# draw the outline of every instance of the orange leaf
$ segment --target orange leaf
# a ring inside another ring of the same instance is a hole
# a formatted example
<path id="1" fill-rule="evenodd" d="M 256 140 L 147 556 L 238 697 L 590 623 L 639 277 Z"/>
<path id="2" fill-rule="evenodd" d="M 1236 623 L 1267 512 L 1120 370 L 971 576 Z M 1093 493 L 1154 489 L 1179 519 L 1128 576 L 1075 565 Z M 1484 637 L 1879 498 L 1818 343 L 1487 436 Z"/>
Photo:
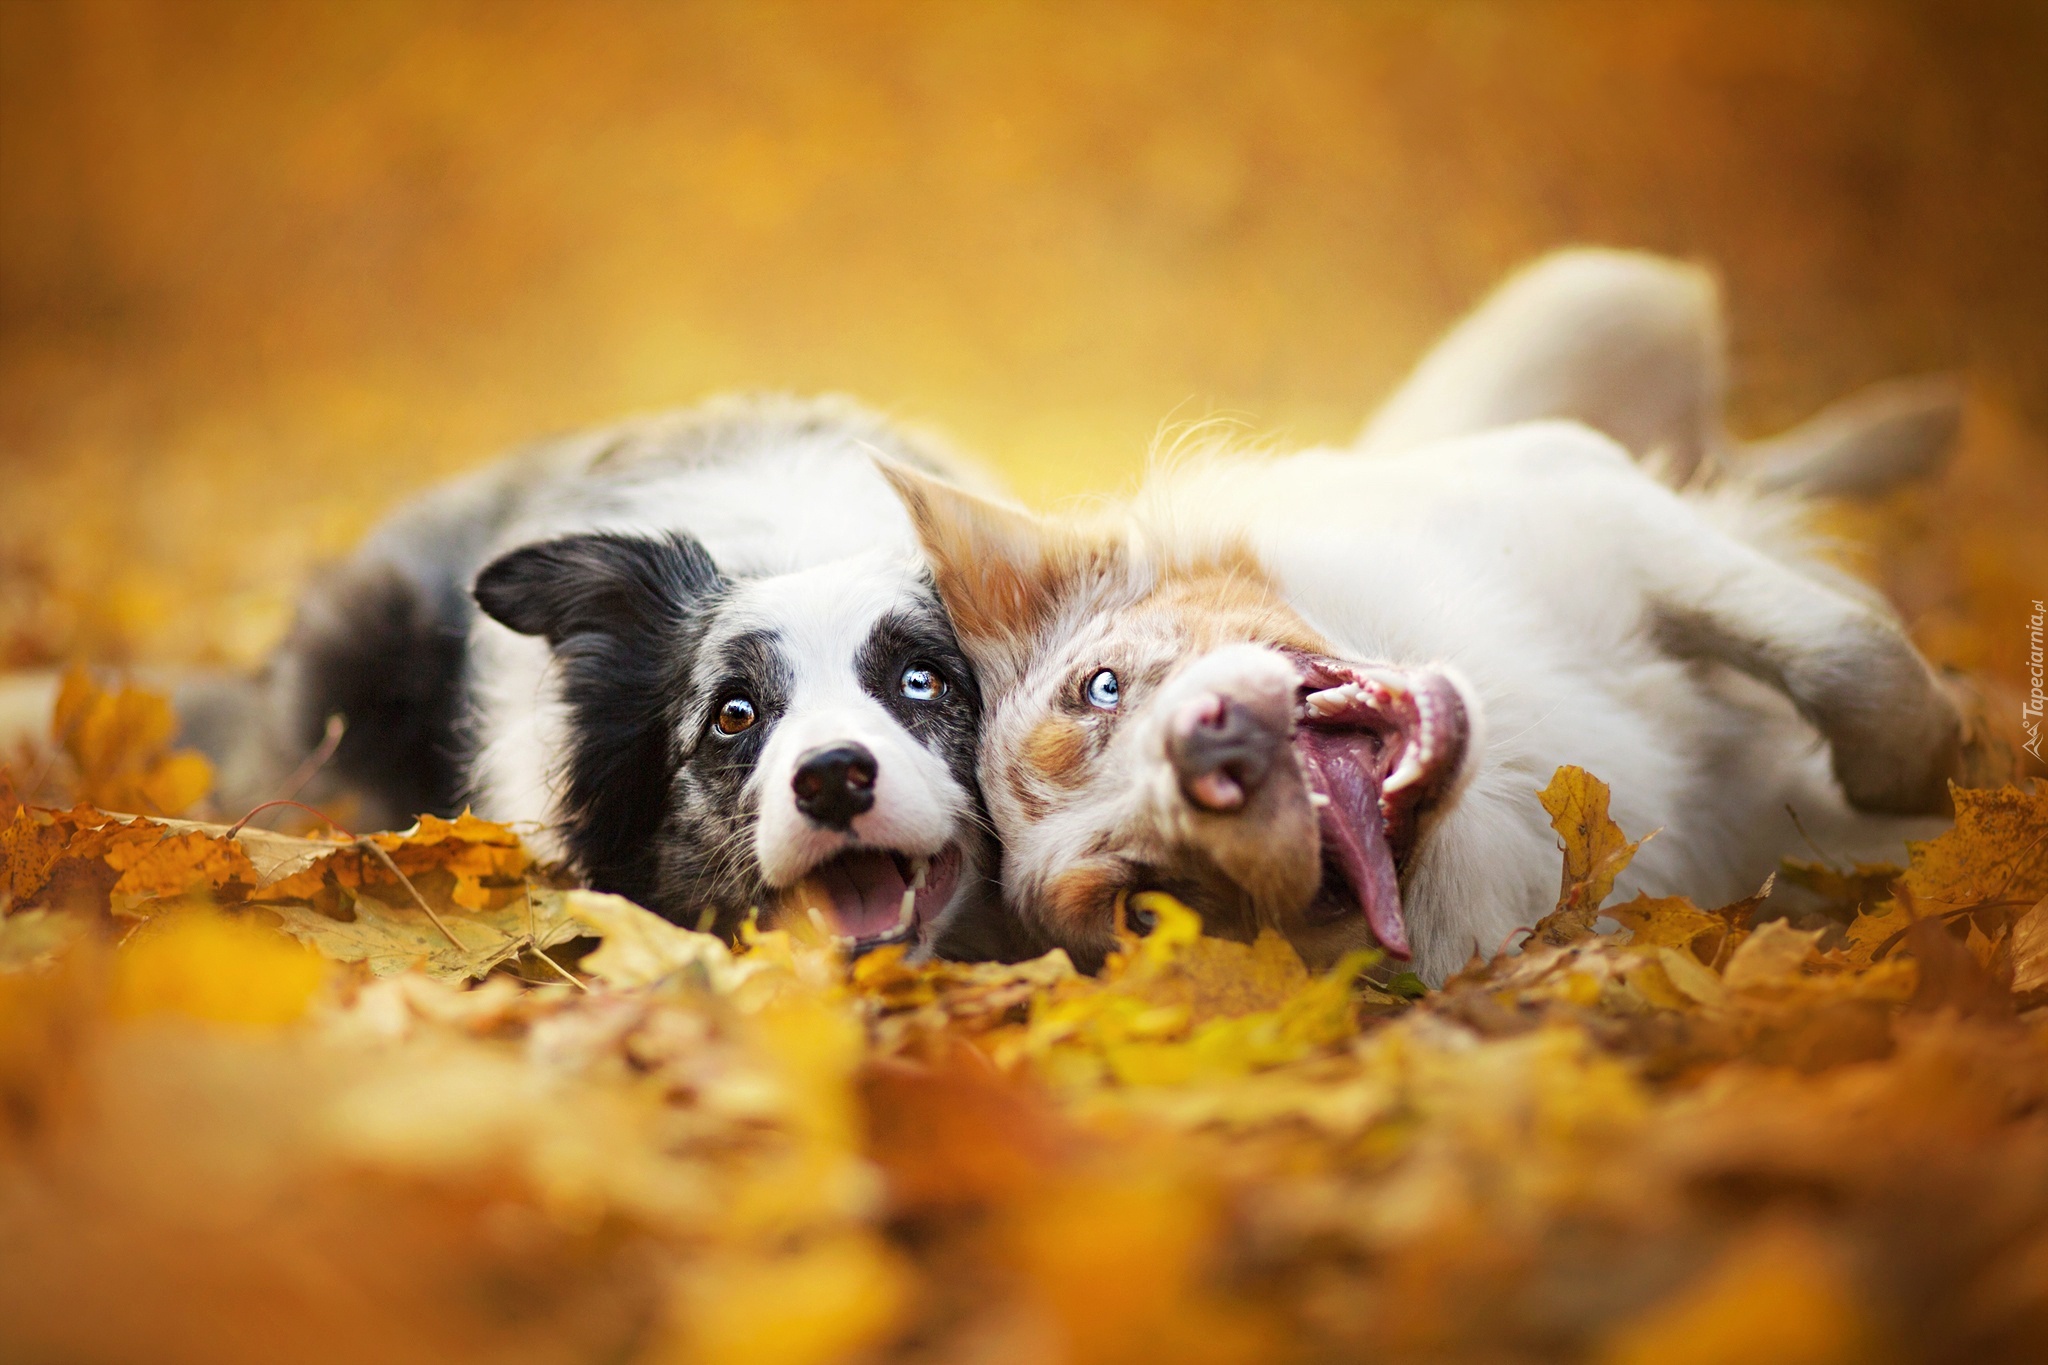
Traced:
<path id="1" fill-rule="evenodd" d="M 212 765 L 198 752 L 170 748 L 178 723 L 167 698 L 126 685 L 113 693 L 99 688 L 82 668 L 75 667 L 66 674 L 53 709 L 51 737 L 69 758 L 74 770 L 76 800 L 99 807 L 162 816 L 174 816 L 199 801 L 213 785 Z"/>
<path id="2" fill-rule="evenodd" d="M 1609 786 L 1580 767 L 1566 765 L 1559 768 L 1539 797 L 1560 839 L 1564 860 L 1557 909 L 1535 926 L 1535 940 L 1559 947 L 1590 934 L 1601 904 L 1611 892 L 1615 879 L 1626 869 L 1643 840 L 1631 842 L 1609 815 Z"/>
<path id="3" fill-rule="evenodd" d="M 104 861 L 122 874 L 111 890 L 115 909 L 125 913 L 142 900 L 194 892 L 228 892 L 231 899 L 238 899 L 257 884 L 258 874 L 245 853 L 229 839 L 197 832 L 169 834 L 153 843 L 124 843 L 108 850 Z"/>

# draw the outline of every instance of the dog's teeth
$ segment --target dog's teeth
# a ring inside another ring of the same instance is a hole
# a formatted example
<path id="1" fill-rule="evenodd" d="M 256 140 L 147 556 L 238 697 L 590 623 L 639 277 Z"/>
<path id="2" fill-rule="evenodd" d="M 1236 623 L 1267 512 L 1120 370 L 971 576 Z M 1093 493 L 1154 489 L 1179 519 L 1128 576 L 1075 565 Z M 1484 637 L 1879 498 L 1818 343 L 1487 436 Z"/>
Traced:
<path id="1" fill-rule="evenodd" d="M 1405 679 L 1400 675 L 1379 670 L 1363 670 L 1360 675 L 1371 685 L 1380 689 L 1393 699 L 1400 700 L 1409 697 L 1409 689 Z"/>
<path id="2" fill-rule="evenodd" d="M 1339 686 L 1312 693 L 1305 699 L 1306 707 L 1311 715 L 1319 717 L 1340 713 L 1356 703 L 1361 694 L 1356 684 L 1346 683 Z"/>
<path id="3" fill-rule="evenodd" d="M 1331 805 L 1331 798 L 1326 794 L 1319 792 L 1310 792 L 1308 798 L 1312 807 L 1320 809 Z"/>
<path id="4" fill-rule="evenodd" d="M 1410 746 L 1403 754 L 1399 763 L 1382 785 L 1382 794 L 1397 792 L 1413 784 L 1423 776 L 1426 766 L 1419 746 Z"/>
<path id="5" fill-rule="evenodd" d="M 843 950 L 852 948 L 858 941 L 852 937 L 833 933 L 824 916 L 818 908 L 814 906 L 806 909 L 810 920 L 820 933 L 829 941 Z"/>
<path id="6" fill-rule="evenodd" d="M 906 889 L 902 899 L 898 920 L 892 932 L 894 934 L 901 934 L 909 929 L 915 917 L 915 909 L 916 889 Z M 921 881 L 922 873 L 921 869 L 919 875 Z"/>
<path id="7" fill-rule="evenodd" d="M 911 892 L 919 891 L 925 888 L 930 859 L 919 857 L 912 862 L 913 873 L 909 885 Z M 910 894 L 906 893 L 906 904 Z"/>

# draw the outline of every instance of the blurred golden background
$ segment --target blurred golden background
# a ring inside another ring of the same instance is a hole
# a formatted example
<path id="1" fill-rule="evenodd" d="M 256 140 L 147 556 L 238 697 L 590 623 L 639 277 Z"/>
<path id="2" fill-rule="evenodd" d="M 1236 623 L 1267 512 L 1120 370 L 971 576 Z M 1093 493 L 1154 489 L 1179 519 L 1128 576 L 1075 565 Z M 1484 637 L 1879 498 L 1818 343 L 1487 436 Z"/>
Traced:
<path id="1" fill-rule="evenodd" d="M 1869 379 L 1932 368 L 1964 371 L 1974 399 L 1959 469 L 1872 523 L 1892 585 L 1931 650 L 2010 686 L 2023 672 L 2027 602 L 2048 592 L 2048 7 L 2037 3 L 1415 0 L 1368 3 L 640 3 L 635 0 L 9 0 L 0 14 L 0 661 L 252 662 L 276 638 L 302 575 L 406 493 L 524 438 L 741 386 L 841 390 L 948 433 L 1036 500 L 1127 482 L 1162 422 L 1224 412 L 1284 441 L 1344 438 L 1440 328 L 1528 255 L 1579 240 L 1645 247 L 1708 261 L 1724 274 L 1734 321 L 1736 430 L 1766 432 Z"/>

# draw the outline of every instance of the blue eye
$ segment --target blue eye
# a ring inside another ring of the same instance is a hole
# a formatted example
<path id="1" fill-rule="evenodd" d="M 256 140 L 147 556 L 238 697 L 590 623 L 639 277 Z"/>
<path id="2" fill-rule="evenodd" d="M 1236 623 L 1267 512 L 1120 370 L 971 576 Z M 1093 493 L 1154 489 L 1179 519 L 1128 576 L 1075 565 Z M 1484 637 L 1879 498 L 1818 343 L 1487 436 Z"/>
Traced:
<path id="1" fill-rule="evenodd" d="M 947 690 L 947 684 L 943 677 L 931 668 L 921 665 L 912 665 L 903 672 L 899 683 L 901 694 L 911 700 L 921 702 L 933 702 L 944 696 Z"/>
<path id="2" fill-rule="evenodd" d="M 1103 710 L 1116 710 L 1120 699 L 1120 686 L 1117 676 L 1111 669 L 1101 669 L 1088 680 L 1085 690 L 1086 699 L 1091 706 Z"/>

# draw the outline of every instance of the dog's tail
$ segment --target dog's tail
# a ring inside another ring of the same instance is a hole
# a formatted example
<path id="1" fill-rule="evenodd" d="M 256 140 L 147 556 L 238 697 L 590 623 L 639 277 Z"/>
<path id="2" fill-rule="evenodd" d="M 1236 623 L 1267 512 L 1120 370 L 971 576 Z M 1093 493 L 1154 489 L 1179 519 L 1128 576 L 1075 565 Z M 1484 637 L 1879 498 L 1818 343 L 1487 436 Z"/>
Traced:
<path id="1" fill-rule="evenodd" d="M 1834 403 L 1804 423 L 1778 436 L 1738 446 L 1725 473 L 1762 490 L 1820 497 L 1869 498 L 1940 471 L 1953 447 L 1962 422 L 1963 386 L 1951 376 L 1939 375 L 1880 382 Z"/>
<path id="2" fill-rule="evenodd" d="M 299 764 L 328 745 L 332 754 L 308 790 L 318 797 L 345 790 L 362 804 L 357 818 L 369 828 L 396 828 L 421 813 L 452 814 L 459 798 L 462 775 L 461 725 L 465 709 L 464 666 L 473 606 L 454 578 L 424 578 L 389 560 L 363 556 L 323 575 L 303 596 L 290 634 L 270 666 L 262 713 L 273 738 L 267 746 L 274 754 L 297 755 Z"/>
<path id="3" fill-rule="evenodd" d="M 517 502 L 530 469 L 515 463 L 442 484 L 398 509 L 347 559 L 321 573 L 301 595 L 290 632 L 256 679 L 200 679 L 177 690 L 176 701 L 187 740 L 213 757 L 219 776 L 219 804 L 228 809 L 286 796 L 319 804 L 346 795 L 357 803 L 355 819 L 364 828 L 400 828 L 422 813 L 451 815 L 460 803 L 466 763 L 467 639 L 477 613 L 467 588 L 487 546 Z"/>
<path id="4" fill-rule="evenodd" d="M 1517 422 L 1562 418 L 1581 422 L 1619 441 L 1674 486 L 1689 486 L 1730 478 L 1772 491 L 1839 497 L 1868 497 L 1939 469 L 1956 437 L 1962 405 L 1961 387 L 1950 377 L 1930 377 L 1882 383 L 1839 402 L 1789 432 L 1757 443 L 1732 440 L 1723 428 L 1726 364 L 1724 309 L 1718 282 L 1702 267 L 1644 252 L 1579 247 L 1549 253 L 1509 277 L 1435 345 L 1367 423 L 1355 446 L 1363 453 L 1384 453 Z"/>
<path id="5" fill-rule="evenodd" d="M 1718 452 L 1724 383 L 1723 321 L 1719 287 L 1711 274 L 1700 267 L 1643 252 L 1583 247 L 1551 252 L 1510 276 L 1441 339 L 1373 415 L 1356 443 L 1363 453 L 1393 452 L 1430 441 L 1532 420 L 1571 419 L 1600 430 L 1643 458 L 1654 458 L 1672 482 L 1683 482 Z"/>

